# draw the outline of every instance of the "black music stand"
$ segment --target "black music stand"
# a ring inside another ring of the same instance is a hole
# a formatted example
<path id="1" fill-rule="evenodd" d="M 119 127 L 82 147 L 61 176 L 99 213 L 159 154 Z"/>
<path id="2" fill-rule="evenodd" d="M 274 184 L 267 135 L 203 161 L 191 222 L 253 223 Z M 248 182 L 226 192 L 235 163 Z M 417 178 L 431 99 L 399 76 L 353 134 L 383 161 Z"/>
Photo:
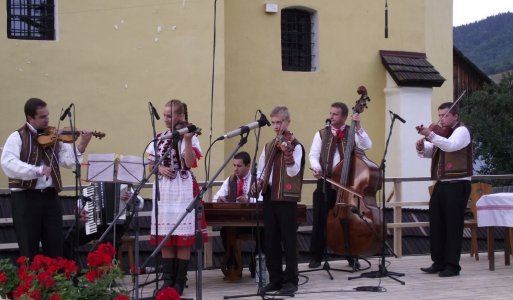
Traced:
<path id="1" fill-rule="evenodd" d="M 353 279 L 362 278 L 375 278 L 388 277 L 404 285 L 405 285 L 405 282 L 398 279 L 397 277 L 405 276 L 405 273 L 392 272 L 388 271 L 386 267 L 386 259 L 385 259 L 387 244 L 387 234 L 385 216 L 385 206 L 386 201 L 385 196 L 385 164 L 388 147 L 391 136 L 394 123 L 396 119 L 395 113 L 391 122 L 389 132 L 386 143 L 382 160 L 380 166 L 381 173 L 382 177 L 382 223 L 381 252 L 380 263 L 378 271 L 374 271 L 360 274 L 360 276 L 352 277 L 348 277 L 349 280 Z"/>

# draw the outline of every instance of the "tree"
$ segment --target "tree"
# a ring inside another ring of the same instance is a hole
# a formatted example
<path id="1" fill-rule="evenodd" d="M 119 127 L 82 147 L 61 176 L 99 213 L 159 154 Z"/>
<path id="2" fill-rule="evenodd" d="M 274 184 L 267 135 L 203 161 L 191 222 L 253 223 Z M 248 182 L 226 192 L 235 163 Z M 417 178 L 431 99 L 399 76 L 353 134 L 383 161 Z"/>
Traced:
<path id="1" fill-rule="evenodd" d="M 499 85 L 486 85 L 482 90 L 474 92 L 471 96 L 465 99 L 460 112 L 462 122 L 467 125 L 470 130 L 473 139 L 474 161 L 479 166 L 476 171 L 480 174 L 513 174 L 513 72 L 504 74 Z"/>

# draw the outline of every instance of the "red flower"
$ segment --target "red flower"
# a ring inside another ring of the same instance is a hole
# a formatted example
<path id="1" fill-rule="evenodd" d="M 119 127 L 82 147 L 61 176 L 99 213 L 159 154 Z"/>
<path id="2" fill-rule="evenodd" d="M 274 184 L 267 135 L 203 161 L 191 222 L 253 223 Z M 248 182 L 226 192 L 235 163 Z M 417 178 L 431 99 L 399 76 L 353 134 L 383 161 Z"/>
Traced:
<path id="1" fill-rule="evenodd" d="M 52 276 L 52 273 L 48 272 L 42 272 L 37 275 L 38 280 L 40 283 L 42 287 L 53 288 L 55 284 L 55 282 Z"/>
<path id="2" fill-rule="evenodd" d="M 89 282 L 94 282 L 97 278 L 101 278 L 103 275 L 103 271 L 101 270 L 91 270 L 85 274 L 86 278 Z"/>
<path id="3" fill-rule="evenodd" d="M 87 261 L 89 266 L 92 268 L 98 267 L 107 266 L 111 265 L 112 257 L 105 253 L 104 253 L 98 251 L 94 252 L 90 252 L 87 257 Z"/>
<path id="4" fill-rule="evenodd" d="M 114 300 L 129 300 L 129 297 L 125 295 L 120 295 Z M 51 298 L 50 300 L 52 300 Z"/>
<path id="5" fill-rule="evenodd" d="M 41 300 L 42 298 L 42 294 L 40 290 L 35 290 L 30 293 L 30 298 L 34 299 L 35 300 Z"/>
<path id="6" fill-rule="evenodd" d="M 25 256 L 21 256 L 15 261 L 20 265 L 26 264 L 24 263 L 26 262 L 28 258 Z"/>
<path id="7" fill-rule="evenodd" d="M 160 290 L 159 291 L 156 296 L 156 300 L 179 300 L 180 298 L 180 296 L 177 291 L 173 288 L 168 287 Z"/>
<path id="8" fill-rule="evenodd" d="M 5 272 L 0 272 L 0 282 L 2 285 L 6 285 L 5 284 L 7 280 L 7 278 Z"/>
<path id="9" fill-rule="evenodd" d="M 61 300 L 61 296 L 59 294 L 55 294 L 55 293 L 51 295 L 49 299 L 50 300 Z"/>
<path id="10" fill-rule="evenodd" d="M 98 252 L 100 252 L 105 254 L 111 258 L 115 255 L 115 251 L 111 243 L 102 243 L 104 244 L 100 244 L 98 248 Z"/>

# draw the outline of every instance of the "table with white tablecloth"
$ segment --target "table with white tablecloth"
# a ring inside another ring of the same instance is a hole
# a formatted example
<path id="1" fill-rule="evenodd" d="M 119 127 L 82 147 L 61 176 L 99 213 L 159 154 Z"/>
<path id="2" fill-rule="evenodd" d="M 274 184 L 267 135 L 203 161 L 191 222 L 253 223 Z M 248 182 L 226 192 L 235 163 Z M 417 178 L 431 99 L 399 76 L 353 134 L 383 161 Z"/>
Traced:
<path id="1" fill-rule="evenodd" d="M 478 227 L 487 227 L 488 259 L 489 257 L 489 270 L 495 270 L 494 241 L 494 227 L 507 227 L 504 240 L 505 258 L 505 264 L 510 266 L 510 256 L 511 252 L 510 237 L 511 228 L 513 228 L 513 193 L 497 193 L 484 195 L 477 201 L 477 217 Z"/>

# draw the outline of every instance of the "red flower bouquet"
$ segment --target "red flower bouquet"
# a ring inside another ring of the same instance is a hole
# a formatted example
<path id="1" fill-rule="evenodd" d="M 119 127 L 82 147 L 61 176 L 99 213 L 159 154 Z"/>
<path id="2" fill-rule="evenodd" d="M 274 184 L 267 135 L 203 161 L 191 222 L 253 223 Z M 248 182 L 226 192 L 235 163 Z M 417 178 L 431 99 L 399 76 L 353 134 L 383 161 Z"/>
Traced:
<path id="1" fill-rule="evenodd" d="M 19 283 L 13 292 L 14 299 L 41 300 L 84 300 L 88 299 L 101 300 L 128 300 L 127 293 L 114 285 L 117 279 L 123 276 L 117 265 L 113 264 L 114 250 L 111 244 L 100 244 L 97 250 L 89 253 L 87 259 L 89 269 L 83 276 L 77 276 L 78 268 L 74 261 L 60 258 L 56 259 L 37 254 L 31 263 L 28 258 L 23 256 L 18 259 L 17 282 L 16 277 L 11 271 L 10 275 L 0 269 L 0 293 L 8 293 L 11 282 Z"/>

